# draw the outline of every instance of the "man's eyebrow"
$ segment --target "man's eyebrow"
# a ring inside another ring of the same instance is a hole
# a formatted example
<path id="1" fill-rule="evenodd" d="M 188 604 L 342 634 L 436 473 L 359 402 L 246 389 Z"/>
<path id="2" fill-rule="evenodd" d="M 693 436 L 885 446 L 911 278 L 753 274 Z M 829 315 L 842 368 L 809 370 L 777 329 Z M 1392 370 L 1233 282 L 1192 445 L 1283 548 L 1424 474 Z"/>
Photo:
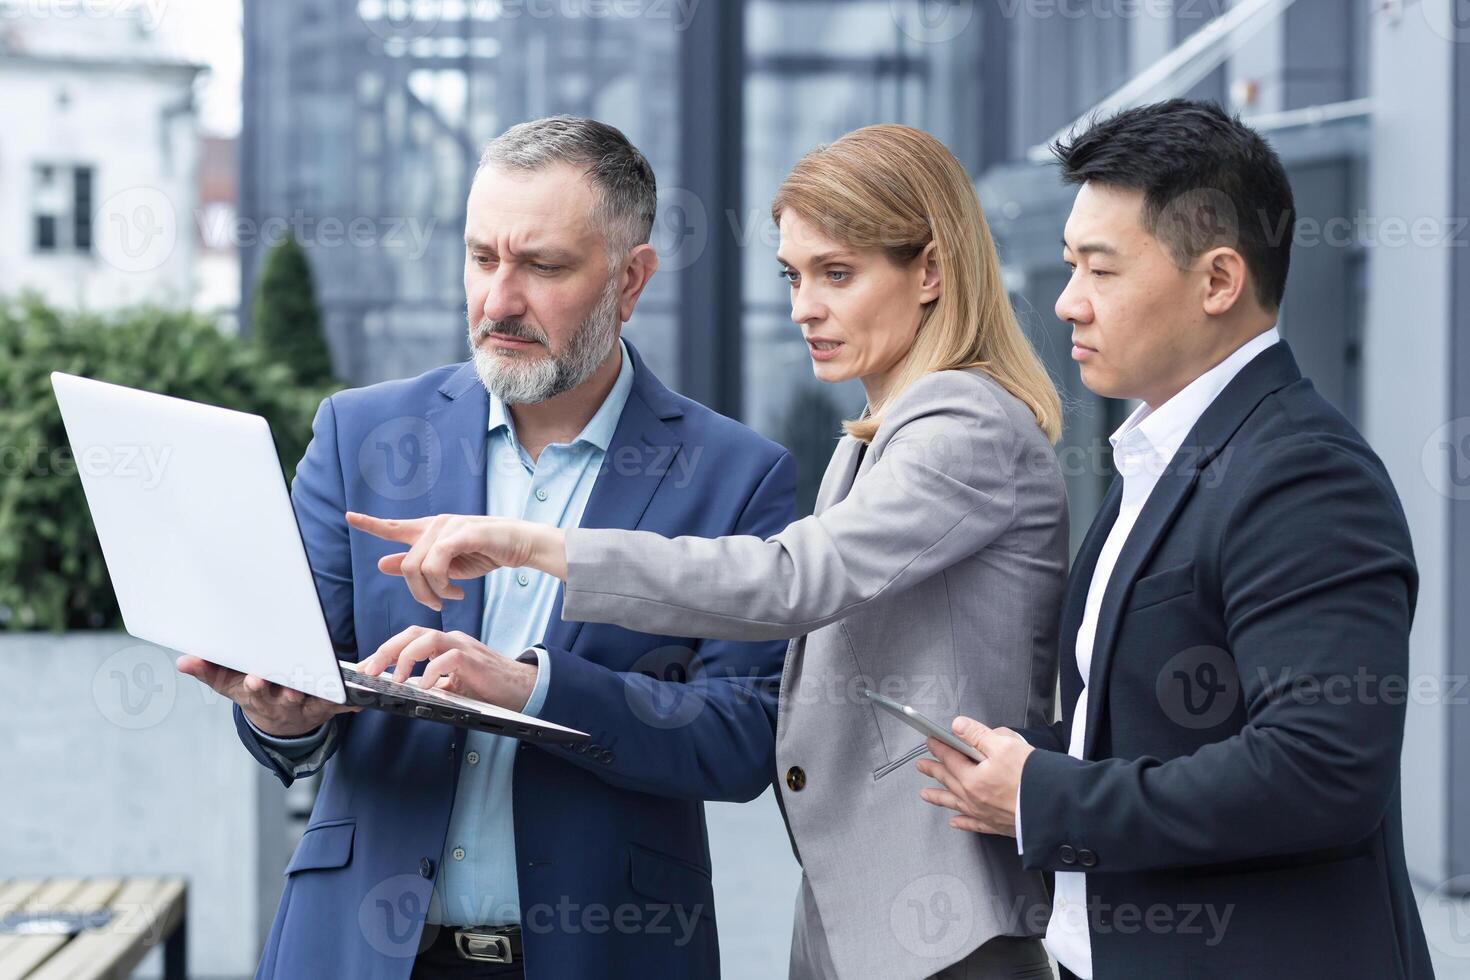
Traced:
<path id="1" fill-rule="evenodd" d="M 533 247 L 512 252 L 515 256 L 526 260 L 541 262 L 570 263 L 576 257 L 571 253 L 551 247 Z M 481 241 L 473 236 L 467 235 L 464 240 L 468 248 L 496 252 L 495 247 L 489 243 Z"/>
<path id="2" fill-rule="evenodd" d="M 1116 249 L 1106 244 L 1097 242 L 1082 243 L 1073 249 L 1063 237 L 1060 242 L 1064 249 L 1069 249 L 1077 254 L 1085 255 L 1096 253 L 1115 257 L 1119 254 Z"/>

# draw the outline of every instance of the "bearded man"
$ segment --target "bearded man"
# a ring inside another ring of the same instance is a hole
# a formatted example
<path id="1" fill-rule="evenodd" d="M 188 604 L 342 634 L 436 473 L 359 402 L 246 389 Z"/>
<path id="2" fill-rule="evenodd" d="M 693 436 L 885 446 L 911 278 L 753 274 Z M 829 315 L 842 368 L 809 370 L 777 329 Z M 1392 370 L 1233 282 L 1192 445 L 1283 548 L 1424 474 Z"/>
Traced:
<path id="1" fill-rule="evenodd" d="M 487 144 L 467 200 L 464 276 L 472 359 L 411 378 L 337 393 L 323 402 L 290 492 L 334 646 L 343 660 L 397 663 L 393 680 L 420 682 L 583 730 L 592 738 L 576 746 L 536 744 L 378 711 L 358 712 L 185 656 L 179 668 L 231 698 L 242 742 L 285 784 L 326 767 L 311 819 L 293 858 L 257 976 L 386 978 L 718 976 L 719 964 L 703 800 L 748 801 L 762 794 L 774 771 L 775 695 L 785 644 L 708 641 L 562 621 L 560 581 L 528 568 L 503 568 L 463 584 L 464 598 L 427 609 L 377 566 L 396 546 L 348 527 L 348 510 L 400 518 L 459 513 L 523 517 L 557 525 L 646 529 L 667 536 L 774 535 L 794 519 L 795 468 L 782 447 L 666 388 L 620 334 L 658 263 L 649 241 L 657 194 L 647 160 L 618 130 L 592 120 L 557 117 L 518 125 Z"/>

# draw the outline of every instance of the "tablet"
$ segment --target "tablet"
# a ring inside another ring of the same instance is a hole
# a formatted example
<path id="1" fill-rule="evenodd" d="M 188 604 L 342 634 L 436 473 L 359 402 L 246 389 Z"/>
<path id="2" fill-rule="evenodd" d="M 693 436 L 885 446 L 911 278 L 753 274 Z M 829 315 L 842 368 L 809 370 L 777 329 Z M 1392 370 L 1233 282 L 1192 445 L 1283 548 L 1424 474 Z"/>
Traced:
<path id="1" fill-rule="evenodd" d="M 915 709 L 886 697 L 869 689 L 864 689 L 863 694 L 881 708 L 887 711 L 923 735 L 937 739 L 977 762 L 985 761 L 985 757 L 980 751 Z"/>

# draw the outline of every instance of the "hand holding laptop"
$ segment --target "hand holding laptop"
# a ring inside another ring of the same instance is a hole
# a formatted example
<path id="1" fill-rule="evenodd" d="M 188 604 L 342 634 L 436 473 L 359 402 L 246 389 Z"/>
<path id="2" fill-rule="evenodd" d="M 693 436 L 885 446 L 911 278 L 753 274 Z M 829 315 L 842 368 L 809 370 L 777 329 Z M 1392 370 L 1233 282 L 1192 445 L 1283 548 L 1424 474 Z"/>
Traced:
<path id="1" fill-rule="evenodd" d="M 269 735 L 284 738 L 296 737 L 313 731 L 336 714 L 362 710 L 357 705 L 339 704 L 272 683 L 261 677 L 230 669 L 191 655 L 183 655 L 177 659 L 176 666 L 179 671 L 195 678 L 239 705 L 252 724 Z"/>
<path id="2" fill-rule="evenodd" d="M 404 648 L 391 657 L 411 671 L 413 662 L 440 654 L 429 688 L 360 672 L 333 640 L 267 422 L 256 416 L 54 371 L 51 380 L 76 459 L 134 444 L 141 433 L 170 451 L 169 464 L 154 481 L 141 481 L 125 467 L 78 470 L 126 628 L 131 635 L 186 654 L 177 668 L 231 699 L 259 730 L 285 738 L 310 732 L 339 713 L 365 707 L 408 718 L 540 742 L 576 744 L 589 739 L 586 732 L 526 715 L 501 705 L 525 705 L 538 668 L 514 662 L 456 634 L 433 632 L 447 642 L 424 654 L 425 640 L 403 661 Z M 483 698 L 456 694 L 462 681 Z M 379 646 L 408 648 L 401 636 Z M 411 524 L 445 523 L 440 517 Z"/>

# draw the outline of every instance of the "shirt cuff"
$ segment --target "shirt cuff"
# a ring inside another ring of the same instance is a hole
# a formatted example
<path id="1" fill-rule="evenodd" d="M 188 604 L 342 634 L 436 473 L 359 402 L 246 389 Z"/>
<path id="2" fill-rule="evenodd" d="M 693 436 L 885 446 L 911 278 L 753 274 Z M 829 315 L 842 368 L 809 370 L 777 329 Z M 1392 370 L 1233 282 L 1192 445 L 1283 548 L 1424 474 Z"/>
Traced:
<path id="1" fill-rule="evenodd" d="M 328 724 L 324 723 L 312 731 L 300 736 L 277 736 L 266 733 L 255 725 L 246 714 L 245 721 L 260 742 L 289 756 L 304 757 L 316 749 L 326 738 Z"/>
<path id="2" fill-rule="evenodd" d="M 1024 855 L 1024 850 L 1022 840 L 1021 795 L 1021 784 L 1018 780 L 1014 813 L 1014 822 L 1016 833 L 1017 850 L 1019 855 Z M 1028 740 L 1016 733 L 1018 738 L 1025 742 Z M 1023 768 L 1022 779 L 1024 778 L 1024 770 Z"/>
<path id="3" fill-rule="evenodd" d="M 547 697 L 549 685 L 550 661 L 547 652 L 543 647 L 537 646 L 524 651 L 517 659 L 521 662 L 529 663 L 533 653 L 537 667 L 537 677 L 531 694 L 525 706 L 519 712 L 531 717 L 538 717 Z"/>
<path id="4" fill-rule="evenodd" d="M 281 737 L 264 733 L 245 715 L 245 721 L 267 755 L 292 774 L 293 778 L 301 778 L 313 774 L 323 765 L 335 739 L 336 726 L 330 721 L 324 723 L 314 731 L 298 737 Z"/>
<path id="5" fill-rule="evenodd" d="M 1019 783 L 1016 795 L 1014 823 L 1016 832 L 1017 851 L 1019 855 L 1024 855 L 1024 850 L 1022 840 L 1022 825 L 1020 808 L 1021 802 L 1021 795 Z"/>

